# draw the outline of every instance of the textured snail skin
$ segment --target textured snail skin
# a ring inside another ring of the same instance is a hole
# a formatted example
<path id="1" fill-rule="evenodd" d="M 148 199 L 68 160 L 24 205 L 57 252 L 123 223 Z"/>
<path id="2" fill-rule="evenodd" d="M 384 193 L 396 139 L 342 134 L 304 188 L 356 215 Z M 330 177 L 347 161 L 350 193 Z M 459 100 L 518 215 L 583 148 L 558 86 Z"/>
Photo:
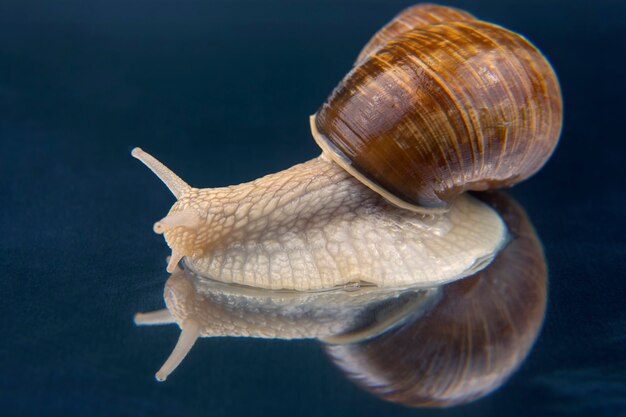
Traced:
<path id="1" fill-rule="evenodd" d="M 545 314 L 547 291 L 547 268 L 541 244 L 523 209 L 511 199 L 501 193 L 482 197 L 493 205 L 503 217 L 515 237 L 489 266 L 473 276 L 443 287 L 441 299 L 428 311 L 383 335 L 363 342 L 339 345 L 326 345 L 325 350 L 333 361 L 347 376 L 361 387 L 386 400 L 410 406 L 443 407 L 469 402 L 488 394 L 502 385 L 526 357 L 538 335 Z"/>
<path id="2" fill-rule="evenodd" d="M 395 207 L 359 182 L 331 161 L 321 157 L 282 172 L 266 176 L 252 182 L 230 187 L 210 189 L 195 189 L 179 181 L 178 200 L 166 218 L 155 224 L 155 230 L 162 232 L 173 251 L 170 273 L 183 255 L 190 270 L 219 281 L 270 289 L 286 289 L 305 290 L 331 288 L 353 282 L 370 283 L 381 287 L 434 286 L 469 275 L 488 264 L 507 239 L 506 228 L 497 214 L 487 206 L 469 196 L 464 196 L 446 213 L 435 216 L 422 215 Z M 144 159 L 151 157 L 141 150 L 135 150 L 134 155 Z M 170 180 L 175 175 L 168 171 Z"/>
<path id="3" fill-rule="evenodd" d="M 441 7 L 430 5 L 408 9 L 379 33 L 365 49 L 356 67 L 348 74 L 318 111 L 312 124 L 315 138 L 326 154 L 364 183 L 397 205 L 414 210 L 445 208 L 458 195 L 467 190 L 483 190 L 510 186 L 529 177 L 542 167 L 557 145 L 562 123 L 562 100 L 556 75 L 543 55 L 523 37 L 498 26 L 472 19 L 470 15 Z M 418 26 L 405 31 L 398 30 L 413 24 Z"/>

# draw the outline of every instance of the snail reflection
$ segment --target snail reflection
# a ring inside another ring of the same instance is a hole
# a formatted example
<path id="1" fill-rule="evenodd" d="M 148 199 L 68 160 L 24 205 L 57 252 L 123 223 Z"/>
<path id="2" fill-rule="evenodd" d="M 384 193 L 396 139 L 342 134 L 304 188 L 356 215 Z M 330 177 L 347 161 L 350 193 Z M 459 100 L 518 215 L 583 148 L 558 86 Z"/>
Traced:
<path id="1" fill-rule="evenodd" d="M 411 406 L 445 406 L 463 403 L 479 398 L 498 388 L 517 368 L 529 352 L 540 330 L 546 306 L 547 272 L 541 244 L 522 208 L 504 194 L 486 194 L 481 197 L 500 213 L 508 227 L 511 238 L 490 265 L 469 277 L 440 287 L 428 288 L 383 289 L 372 286 L 349 285 L 331 290 L 305 292 L 268 290 L 223 283 L 199 276 L 184 267 L 172 274 L 166 285 L 165 298 L 168 309 L 155 313 L 137 314 L 137 324 L 181 323 L 193 316 L 204 337 L 239 336 L 273 338 L 315 338 L 321 340 L 330 358 L 353 381 L 370 392 L 387 400 Z M 183 359 L 195 340 L 186 336 L 184 325 L 181 338 L 170 358 L 156 375 L 162 381 Z"/>
<path id="2" fill-rule="evenodd" d="M 533 175 L 545 164 L 557 145 L 562 123 L 562 100 L 556 76 L 546 58 L 522 36 L 455 9 L 432 5 L 420 5 L 407 9 L 378 32 L 361 52 L 354 66 L 310 120 L 312 136 L 323 151 L 320 157 L 245 184 L 219 188 L 195 189 L 152 156 L 136 147 L 132 153 L 163 181 L 177 200 L 167 215 L 153 226 L 173 251 L 166 270 L 173 274 L 164 291 L 167 309 L 136 316 L 139 324 L 177 323 L 183 331 L 173 353 L 156 376 L 162 381 L 180 363 L 198 337 L 227 335 L 284 338 L 311 337 L 346 347 L 368 340 L 411 317 L 423 316 L 425 322 L 448 297 L 461 297 L 465 292 L 443 286 L 458 281 L 460 289 L 487 286 L 474 276 L 492 263 L 505 246 L 508 250 L 514 230 L 502 213 L 467 193 L 511 186 Z M 339 347 L 328 349 L 341 364 L 347 363 Z M 495 292 L 489 286 L 480 292 Z"/>

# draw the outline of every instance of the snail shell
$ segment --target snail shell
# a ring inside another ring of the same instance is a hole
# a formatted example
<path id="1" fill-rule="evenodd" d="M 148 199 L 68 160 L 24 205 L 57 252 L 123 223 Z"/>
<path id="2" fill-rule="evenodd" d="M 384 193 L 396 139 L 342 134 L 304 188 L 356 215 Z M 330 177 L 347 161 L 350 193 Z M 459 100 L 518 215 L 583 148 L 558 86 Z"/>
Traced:
<path id="1" fill-rule="evenodd" d="M 529 177 L 543 166 L 557 145 L 562 123 L 562 99 L 556 75 L 543 55 L 523 37 L 498 26 L 477 20 L 467 13 L 443 7 L 427 5 L 408 9 L 378 33 L 359 55 L 358 63 L 333 92 L 311 120 L 314 137 L 327 155 L 362 182 L 398 206 L 412 210 L 447 208 L 455 197 L 465 191 L 508 187 Z"/>

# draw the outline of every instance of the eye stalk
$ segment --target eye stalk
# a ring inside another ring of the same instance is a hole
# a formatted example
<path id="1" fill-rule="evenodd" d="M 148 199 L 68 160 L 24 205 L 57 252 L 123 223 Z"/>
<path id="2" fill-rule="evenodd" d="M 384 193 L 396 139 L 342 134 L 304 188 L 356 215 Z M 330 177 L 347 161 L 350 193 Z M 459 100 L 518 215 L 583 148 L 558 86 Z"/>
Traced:
<path id="1" fill-rule="evenodd" d="M 131 155 L 135 158 L 139 160 L 147 166 L 168 188 L 177 199 L 180 199 L 183 194 L 189 191 L 191 187 L 162 163 L 154 158 L 153 156 L 145 152 L 140 147 L 136 147 L 131 151 Z"/>

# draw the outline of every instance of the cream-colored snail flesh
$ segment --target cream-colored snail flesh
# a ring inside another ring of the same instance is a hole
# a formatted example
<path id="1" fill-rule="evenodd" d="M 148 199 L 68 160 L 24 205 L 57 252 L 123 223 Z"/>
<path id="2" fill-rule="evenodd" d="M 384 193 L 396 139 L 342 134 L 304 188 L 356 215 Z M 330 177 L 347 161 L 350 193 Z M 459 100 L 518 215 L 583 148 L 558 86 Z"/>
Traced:
<path id="1" fill-rule="evenodd" d="M 286 292 L 296 296 L 352 289 L 344 301 L 351 308 L 373 300 L 396 297 L 401 289 L 424 291 L 473 274 L 485 267 L 508 241 L 507 229 L 497 212 L 463 191 L 510 186 L 532 175 L 545 163 L 556 145 L 561 127 L 561 96 L 555 74 L 543 56 L 523 37 L 454 9 L 431 5 L 418 5 L 403 12 L 376 35 L 359 56 L 356 65 L 311 120 L 312 134 L 324 152 L 320 157 L 245 184 L 215 189 L 194 189 L 149 154 L 136 147 L 132 153 L 164 181 L 177 200 L 168 215 L 154 225 L 155 232 L 163 234 L 172 251 L 167 271 L 192 275 L 194 284 L 172 284 L 165 297 L 169 310 L 136 315 L 137 324 L 179 323 L 183 331 L 175 350 L 156 377 L 162 381 L 177 366 L 199 336 L 236 335 L 267 337 L 319 337 L 331 339 L 350 329 L 328 326 L 303 334 L 283 325 L 277 327 L 241 325 L 234 319 L 226 333 L 206 319 L 217 313 L 204 311 L 203 304 L 183 295 L 190 290 L 209 297 L 204 282 L 217 282 L 215 289 L 221 295 L 231 286 L 264 290 L 263 297 L 280 299 Z M 315 298 L 314 309 L 318 312 L 329 306 Z"/>
<path id="2" fill-rule="evenodd" d="M 436 215 L 420 214 L 395 207 L 356 180 L 336 164 L 323 156 L 275 174 L 269 175 L 249 183 L 224 188 L 196 189 L 187 185 L 148 154 L 137 148 L 132 153 L 155 171 L 167 184 L 178 199 L 167 216 L 155 224 L 154 231 L 164 234 L 172 250 L 167 272 L 173 272 L 182 257 L 187 257 L 188 268 L 223 282 L 270 289 L 316 290 L 360 282 L 389 287 L 438 285 L 470 274 L 488 263 L 506 239 L 506 230 L 499 216 L 486 205 L 467 195 L 461 196 L 446 213 Z"/>

